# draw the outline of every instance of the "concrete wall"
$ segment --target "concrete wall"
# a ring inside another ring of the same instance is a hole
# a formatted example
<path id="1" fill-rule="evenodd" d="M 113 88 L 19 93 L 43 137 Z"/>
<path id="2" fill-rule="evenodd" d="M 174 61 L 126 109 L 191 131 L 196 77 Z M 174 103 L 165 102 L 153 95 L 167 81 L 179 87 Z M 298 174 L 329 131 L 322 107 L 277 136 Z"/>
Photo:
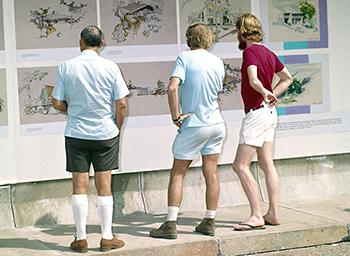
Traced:
<path id="1" fill-rule="evenodd" d="M 71 208 L 71 180 L 64 180 L 17 184 L 0 187 L 0 228 L 49 225 L 60 223 L 73 223 Z M 321 157 L 281 160 L 275 161 L 281 180 L 281 204 L 297 200 L 312 200 L 330 198 L 337 195 L 350 194 L 348 186 L 350 182 L 350 154 L 342 154 Z M 169 170 L 126 174 L 118 174 L 113 176 L 114 218 L 130 214 L 157 214 L 166 212 L 167 200 L 167 188 L 169 176 Z M 191 168 L 185 178 L 184 191 L 184 198 L 180 211 L 205 209 L 204 195 L 205 191 L 205 183 L 200 168 Z M 230 165 L 219 166 L 220 183 L 221 181 L 220 207 L 248 204 L 236 175 L 232 171 Z M 96 195 L 92 179 L 90 185 L 89 208 L 89 220 L 97 219 Z M 251 170 L 259 182 L 263 200 L 267 201 L 263 172 L 253 163 Z"/>

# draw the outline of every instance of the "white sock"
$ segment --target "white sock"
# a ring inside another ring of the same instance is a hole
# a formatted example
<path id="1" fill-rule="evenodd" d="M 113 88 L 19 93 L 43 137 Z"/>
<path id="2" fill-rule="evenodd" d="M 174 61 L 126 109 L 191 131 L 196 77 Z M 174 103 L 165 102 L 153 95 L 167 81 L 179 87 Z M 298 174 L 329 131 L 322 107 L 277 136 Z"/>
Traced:
<path id="1" fill-rule="evenodd" d="M 86 222 L 88 211 L 88 199 L 87 194 L 73 194 L 72 197 L 72 205 L 74 221 L 76 227 L 77 239 L 78 240 L 86 239 Z"/>
<path id="2" fill-rule="evenodd" d="M 177 219 L 179 211 L 179 207 L 173 206 L 168 206 L 168 210 L 167 221 L 177 221 Z"/>
<path id="3" fill-rule="evenodd" d="M 217 210 L 209 210 L 207 209 L 205 214 L 205 218 L 214 219 L 215 219 L 216 211 Z"/>
<path id="4" fill-rule="evenodd" d="M 98 196 L 98 213 L 100 218 L 101 226 L 102 238 L 107 239 L 113 239 L 112 227 L 113 209 L 113 196 Z"/>

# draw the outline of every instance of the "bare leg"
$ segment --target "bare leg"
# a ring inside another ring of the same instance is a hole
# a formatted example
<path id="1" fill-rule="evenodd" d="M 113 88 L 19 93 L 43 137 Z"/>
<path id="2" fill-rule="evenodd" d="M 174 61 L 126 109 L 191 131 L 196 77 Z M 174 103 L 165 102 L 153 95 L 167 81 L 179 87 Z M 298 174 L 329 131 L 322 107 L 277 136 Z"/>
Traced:
<path id="1" fill-rule="evenodd" d="M 278 208 L 279 204 L 279 179 L 278 174 L 273 162 L 274 146 L 274 142 L 265 142 L 261 148 L 257 149 L 258 161 L 260 167 L 261 167 L 265 174 L 266 183 L 269 200 L 269 207 L 267 212 L 264 216 L 264 220 L 269 224 L 276 225 L 280 224 L 279 212 Z"/>
<path id="2" fill-rule="evenodd" d="M 264 221 L 261 212 L 258 184 L 251 173 L 249 168 L 252 159 L 256 152 L 256 147 L 244 144 L 240 144 L 238 147 L 235 159 L 233 165 L 233 170 L 235 171 L 239 178 L 250 205 L 251 213 L 249 217 L 243 222 L 253 226 L 260 226 L 264 224 Z"/>
<path id="3" fill-rule="evenodd" d="M 73 172 L 72 174 L 73 190 L 73 194 L 87 194 L 88 192 L 89 179 L 89 175 L 88 172 Z"/>
<path id="4" fill-rule="evenodd" d="M 186 174 L 188 168 L 192 161 L 193 160 L 182 160 L 174 159 L 173 166 L 171 170 L 170 177 L 170 179 L 168 187 L 168 206 L 174 206 L 179 207 L 182 201 L 183 191 L 183 180 Z"/>
<path id="5" fill-rule="evenodd" d="M 110 196 L 112 195 L 111 190 L 111 171 L 103 171 L 101 172 L 95 172 L 95 185 L 97 192 L 98 196 Z"/>
<path id="6" fill-rule="evenodd" d="M 203 155 L 202 158 L 203 163 L 202 168 L 203 174 L 205 178 L 206 186 L 206 204 L 207 210 L 216 210 L 217 208 L 219 196 L 220 187 L 217 172 L 217 164 L 219 155 L 218 154 L 215 154 L 211 155 Z"/>

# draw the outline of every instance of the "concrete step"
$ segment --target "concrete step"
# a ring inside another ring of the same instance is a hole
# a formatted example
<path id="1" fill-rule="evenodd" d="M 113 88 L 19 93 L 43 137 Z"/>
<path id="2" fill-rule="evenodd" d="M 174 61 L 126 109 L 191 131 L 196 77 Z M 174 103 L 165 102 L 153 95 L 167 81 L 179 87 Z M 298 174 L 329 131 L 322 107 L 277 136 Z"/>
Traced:
<path id="1" fill-rule="evenodd" d="M 228 207 L 217 209 L 216 236 L 212 237 L 204 236 L 193 231 L 194 227 L 200 222 L 204 211 L 195 211 L 181 213 L 178 220 L 178 239 L 174 240 L 156 239 L 149 237 L 149 231 L 159 226 L 165 219 L 165 215 L 150 215 L 138 214 L 115 219 L 114 230 L 127 245 L 123 248 L 105 253 L 99 252 L 100 228 L 97 220 L 89 222 L 88 229 L 89 252 L 83 255 L 110 255 L 129 256 L 134 255 L 151 256 L 185 256 L 189 255 L 212 256 L 218 255 L 223 256 L 234 255 L 261 254 L 274 251 L 299 248 L 340 242 L 348 239 L 348 233 L 347 226 L 350 222 L 350 201 L 348 196 L 341 196 L 328 201 L 296 202 L 281 206 L 281 213 L 282 225 L 276 226 L 266 226 L 266 230 L 260 230 L 241 232 L 233 231 L 232 225 L 241 221 L 249 214 L 249 206 Z M 18 229 L 4 229 L 0 231 L 0 255 L 12 256 L 17 255 L 77 255 L 68 248 L 76 229 L 71 223 L 47 227 L 30 227 Z M 264 211 L 268 206 L 264 204 Z"/>

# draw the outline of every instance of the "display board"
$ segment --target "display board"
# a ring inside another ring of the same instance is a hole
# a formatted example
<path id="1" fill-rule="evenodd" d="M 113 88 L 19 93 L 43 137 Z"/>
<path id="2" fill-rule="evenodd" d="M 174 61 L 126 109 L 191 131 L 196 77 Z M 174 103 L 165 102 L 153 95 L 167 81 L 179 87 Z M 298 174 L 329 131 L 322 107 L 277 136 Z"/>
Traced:
<path id="1" fill-rule="evenodd" d="M 167 99 L 168 80 L 178 54 L 182 51 L 187 51 L 185 32 L 188 26 L 195 22 L 205 23 L 214 31 L 216 42 L 210 51 L 224 61 L 226 76 L 223 89 L 219 95 L 219 103 L 226 123 L 227 135 L 219 164 L 231 163 L 237 146 L 243 105 L 240 93 L 241 73 L 241 52 L 238 47 L 235 23 L 240 14 L 251 12 L 261 19 L 264 32 L 264 44 L 274 50 L 293 76 L 293 83 L 281 97 L 278 107 L 279 121 L 276 137 L 276 159 L 350 152 L 350 143 L 342 143 L 344 139 L 350 139 L 350 114 L 346 102 L 337 100 L 350 96 L 349 90 L 344 90 L 344 85 L 350 82 L 350 73 L 343 72 L 340 79 L 337 71 L 347 64 L 349 54 L 337 47 L 341 41 L 349 41 L 350 36 L 342 32 L 340 24 L 346 24 L 350 8 L 345 0 L 333 1 L 319 0 L 102 0 L 2 0 L 0 4 L 0 109 L 0 155 L 10 154 L 9 159 L 17 159 L 5 165 L 5 171 L 0 174 L 0 184 L 66 178 L 63 131 L 65 126 L 66 116 L 54 110 L 49 99 L 56 80 L 57 67 L 64 61 L 79 55 L 79 34 L 84 25 L 93 24 L 100 26 L 104 32 L 107 45 L 100 55 L 119 65 L 131 93 L 128 97 L 128 115 L 121 133 L 120 173 L 169 169 L 172 163 L 171 145 L 177 130 L 171 121 Z M 305 146 L 300 148 L 288 146 L 293 142 L 302 142 Z M 329 29 L 333 34 L 341 31 L 341 37 L 329 37 Z M 333 138 L 331 142 L 321 140 L 325 136 Z M 9 146 L 15 150 L 6 151 Z M 197 159 L 193 165 L 200 163 Z"/>
<path id="2" fill-rule="evenodd" d="M 8 112 L 7 108 L 8 108 L 7 98 L 6 79 L 5 75 L 5 71 L 4 69 L 0 69 L 0 138 L 8 136 L 8 131 L 7 127 L 8 123 Z"/>

